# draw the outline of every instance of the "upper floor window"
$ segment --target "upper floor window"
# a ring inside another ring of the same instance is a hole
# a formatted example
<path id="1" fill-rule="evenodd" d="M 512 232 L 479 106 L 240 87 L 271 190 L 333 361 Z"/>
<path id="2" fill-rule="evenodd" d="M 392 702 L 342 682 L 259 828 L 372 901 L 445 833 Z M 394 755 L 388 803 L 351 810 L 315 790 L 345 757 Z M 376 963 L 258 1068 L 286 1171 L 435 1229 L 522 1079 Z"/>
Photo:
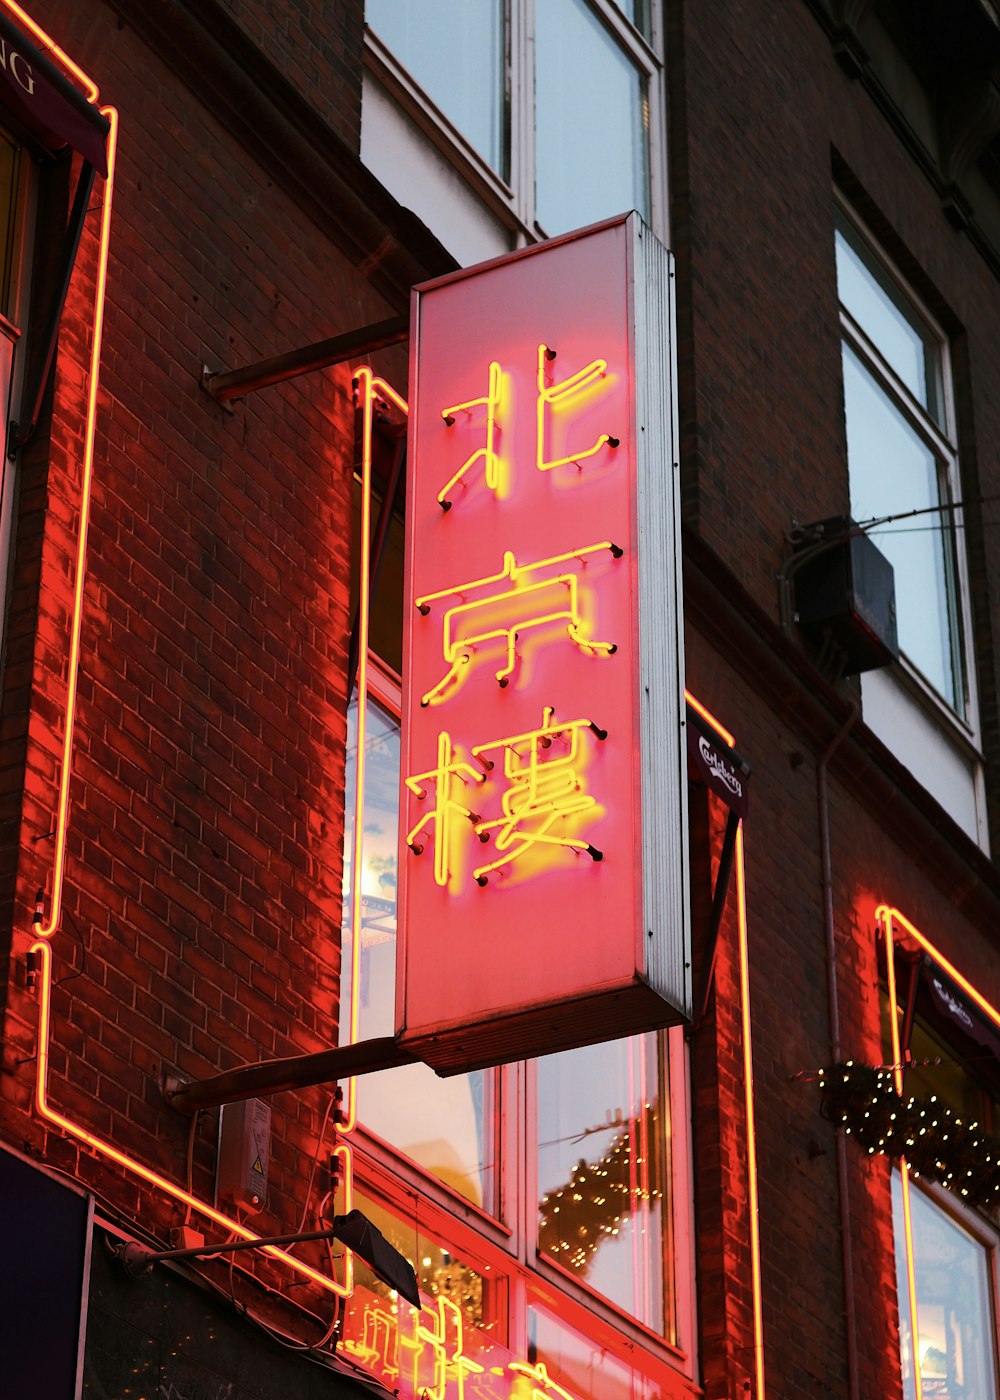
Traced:
<path id="1" fill-rule="evenodd" d="M 944 332 L 852 214 L 838 206 L 835 238 L 851 512 L 893 565 L 900 664 L 861 676 L 864 721 L 972 839 L 987 848 L 988 840 L 960 480 L 949 348 Z"/>
<path id="2" fill-rule="evenodd" d="M 911 520 L 894 520 L 871 534 L 894 567 L 898 637 L 902 652 L 924 681 L 962 718 L 968 715 L 967 644 L 955 504 L 961 501 L 945 339 L 846 214 L 838 213 L 836 251 L 843 340 L 843 368 L 852 515 L 860 522 L 918 512 Z"/>
<path id="3" fill-rule="evenodd" d="M 370 67 L 382 98 L 367 83 L 362 136 L 362 156 L 402 202 L 409 204 L 465 263 L 490 250 L 474 244 L 471 258 L 461 248 L 464 216 L 457 207 L 471 191 L 496 222 L 499 241 L 493 252 L 543 236 L 552 236 L 634 208 L 662 233 L 661 58 L 652 0 L 516 0 L 424 0 L 418 8 L 398 0 L 366 0 Z M 385 96 L 407 115 L 404 123 L 386 109 Z M 433 188 L 419 187 L 412 174 L 416 167 Z"/>

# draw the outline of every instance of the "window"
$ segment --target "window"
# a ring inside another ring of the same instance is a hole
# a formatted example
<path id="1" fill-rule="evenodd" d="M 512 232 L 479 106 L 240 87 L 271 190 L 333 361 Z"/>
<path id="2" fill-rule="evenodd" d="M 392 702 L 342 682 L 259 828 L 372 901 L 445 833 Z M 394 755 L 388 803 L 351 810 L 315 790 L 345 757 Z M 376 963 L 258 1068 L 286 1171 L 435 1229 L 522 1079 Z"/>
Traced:
<path id="1" fill-rule="evenodd" d="M 910 1178 L 906 1184 L 896 1170 L 892 1176 L 897 1282 L 900 1316 L 900 1343 L 905 1397 L 916 1397 L 915 1370 L 919 1373 L 923 1397 L 939 1400 L 995 1400 L 998 1394 L 993 1297 L 993 1250 Z M 909 1293 L 903 1193 L 907 1191 L 912 1241 L 914 1297 Z"/>
<path id="2" fill-rule="evenodd" d="M 865 719 L 976 840 L 985 840 L 977 742 L 977 721 L 957 450 L 947 340 L 850 214 L 838 207 L 835 240 L 842 337 L 843 382 L 852 517 L 864 526 L 876 521 L 868 533 L 893 566 L 901 665 L 891 673 L 869 672 L 861 682 Z"/>
<path id="3" fill-rule="evenodd" d="M 922 1396 L 942 1400 L 998 1400 L 996 1258 L 998 1240 L 995 1225 L 969 1204 L 977 1200 L 974 1188 L 964 1186 L 959 1173 L 953 1190 L 916 1178 L 917 1155 L 911 1168 L 901 1164 L 892 1171 L 892 1201 L 901 1360 L 905 1398 L 916 1400 L 918 1376 Z M 956 1122 L 995 1136 L 1000 1122 L 1000 1035 L 994 1019 L 975 1003 L 968 987 L 951 976 L 923 938 L 901 920 L 891 948 L 893 1000 L 883 993 L 883 1052 L 888 1062 L 904 1063 L 903 1099 L 916 1098 L 918 1107 L 937 1104 Z"/>
<path id="4" fill-rule="evenodd" d="M 448 1365 L 510 1369 L 512 1395 L 533 1372 L 541 1392 L 546 1375 L 574 1397 L 665 1397 L 687 1392 L 682 1350 L 692 1339 L 690 1280 L 678 1266 L 676 1240 L 687 1237 L 683 1122 L 686 1116 L 683 1031 L 648 1034 L 487 1071 L 440 1078 L 420 1063 L 361 1077 L 357 1081 L 358 1133 L 353 1137 L 355 1201 L 414 1265 L 427 1304 L 418 1319 L 403 1314 L 385 1288 L 359 1266 L 356 1295 L 346 1307 L 345 1351 L 409 1399 L 442 1375 L 433 1369 L 447 1342 Z M 371 654 L 366 725 L 358 967 L 350 968 L 357 701 L 349 706 L 342 989 L 355 988 L 358 1038 L 389 1035 L 394 1029 L 400 699 L 398 674 L 381 657 Z M 372 602 L 371 637 L 393 658 L 401 653 L 401 596 L 397 545 L 402 508 L 390 528 Z M 393 424 L 382 422 L 375 457 L 376 490 L 383 490 L 391 471 Z M 355 558 L 361 545 L 358 511 L 353 546 Z"/>
<path id="5" fill-rule="evenodd" d="M 366 0 L 369 41 L 361 155 L 385 184 L 438 234 L 462 262 L 472 262 L 541 236 L 552 236 L 634 208 L 660 233 L 664 222 L 660 37 L 650 1 L 541 0 L 426 0 L 418 8 L 395 0 Z"/>

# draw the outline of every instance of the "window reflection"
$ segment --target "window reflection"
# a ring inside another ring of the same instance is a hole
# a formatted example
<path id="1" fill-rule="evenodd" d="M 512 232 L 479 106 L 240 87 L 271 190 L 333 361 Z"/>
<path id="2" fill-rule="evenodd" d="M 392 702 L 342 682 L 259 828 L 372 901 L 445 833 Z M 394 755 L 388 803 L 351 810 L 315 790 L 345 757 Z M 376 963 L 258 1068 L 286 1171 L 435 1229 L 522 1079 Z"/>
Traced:
<path id="1" fill-rule="evenodd" d="M 537 1062 L 537 1160 L 539 1196 L 538 1249 L 645 1325 L 672 1337 L 673 1309 L 667 1285 L 666 1263 L 670 1256 L 670 1211 L 666 1200 L 669 1164 L 669 1106 L 664 1055 L 658 1037 L 648 1035 L 546 1057 Z"/>
<path id="2" fill-rule="evenodd" d="M 922 1393 L 928 1400 L 994 1400 L 997 1395 L 995 1354 L 987 1250 L 925 1194 L 910 1184 L 909 1199 L 912 1225 L 917 1323 L 915 1348 L 907 1278 L 901 1177 L 893 1172 L 893 1203 L 904 1388 L 907 1397 L 916 1397 L 914 1364 L 919 1368 Z"/>
<path id="3" fill-rule="evenodd" d="M 931 508 L 948 501 L 948 491 L 940 476 L 943 470 L 929 446 L 901 414 L 852 349 L 845 342 L 843 355 L 845 404 L 852 514 L 858 520 Z M 965 706 L 958 653 L 952 528 L 949 518 L 931 515 L 910 522 L 902 521 L 871 531 L 873 540 L 894 566 L 898 633 L 901 648 L 932 685 L 960 713 Z"/>
<path id="4" fill-rule="evenodd" d="M 494 170 L 507 177 L 504 135 L 504 100 L 503 77 L 504 36 L 502 0 L 422 0 L 416 5 L 397 0 L 366 0 L 366 20 L 376 34 L 390 48 L 429 97 Z"/>
<path id="5" fill-rule="evenodd" d="M 406 1219 L 375 1198 L 355 1189 L 354 1204 L 381 1232 L 392 1246 L 405 1256 L 413 1266 L 424 1301 L 446 1298 L 459 1309 L 465 1327 L 482 1331 L 495 1329 L 502 1312 L 496 1291 L 501 1285 L 486 1268 L 459 1257 L 450 1244 L 435 1237 L 421 1226 L 416 1218 Z M 386 1284 L 377 1278 L 359 1257 L 354 1258 L 354 1275 L 357 1286 L 376 1296 L 395 1301 L 395 1294 Z"/>
<path id="6" fill-rule="evenodd" d="M 944 422 L 940 353 L 936 340 L 896 289 L 882 280 L 876 260 L 864 246 L 851 240 L 846 223 L 836 231 L 836 250 L 838 285 L 841 302 L 908 389 L 943 428 Z"/>
<path id="7" fill-rule="evenodd" d="M 645 78 L 589 7 L 580 0 L 549 0 L 535 9 L 536 219 L 542 229 L 551 236 L 633 208 L 649 218 L 648 171 L 649 112 Z"/>
<path id="8" fill-rule="evenodd" d="M 487 1070 L 440 1080 L 426 1065 L 416 1064 L 358 1078 L 357 1090 L 358 1116 L 364 1127 L 406 1155 L 465 1198 L 494 1214 L 498 1204 L 495 1159 L 496 1129 L 495 1072 Z M 362 847 L 360 961 L 358 972 L 358 1039 L 394 1034 L 398 797 L 400 756 L 398 719 L 371 697 L 367 712 L 363 843 Z M 353 699 L 348 716 L 343 944 L 344 964 L 342 982 L 346 1002 L 351 986 L 351 897 L 357 705 Z"/>
<path id="9" fill-rule="evenodd" d="M 532 1306 L 528 1311 L 529 1359 L 533 1365 L 545 1367 L 545 1372 L 561 1389 L 551 1391 L 556 1396 L 570 1392 L 584 1396 L 600 1396 L 602 1400 L 648 1400 L 655 1392 L 647 1379 L 610 1355 L 607 1349 L 558 1320 L 544 1309 Z"/>

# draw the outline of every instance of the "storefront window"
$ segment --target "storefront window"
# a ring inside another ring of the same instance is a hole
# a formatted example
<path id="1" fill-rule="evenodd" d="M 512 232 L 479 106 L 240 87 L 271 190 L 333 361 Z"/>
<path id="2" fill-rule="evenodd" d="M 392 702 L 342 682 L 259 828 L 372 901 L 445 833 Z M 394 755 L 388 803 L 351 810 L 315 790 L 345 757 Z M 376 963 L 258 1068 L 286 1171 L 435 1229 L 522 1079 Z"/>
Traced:
<path id="1" fill-rule="evenodd" d="M 673 1326 L 667 1262 L 670 1256 L 669 1163 L 669 1100 L 661 1041 L 652 1034 L 546 1057 L 537 1062 L 538 1250 L 650 1329 L 670 1336 Z"/>
<path id="2" fill-rule="evenodd" d="M 358 1117 L 362 1125 L 487 1213 L 497 1210 L 495 1072 L 487 1070 L 440 1080 L 427 1066 L 416 1064 L 359 1078 L 357 1089 Z M 394 1035 L 399 734 L 399 721 L 387 707 L 370 698 L 367 711 L 364 822 L 362 853 L 360 959 L 357 982 L 357 1035 L 361 1039 Z M 353 838 L 350 828 L 354 807 L 357 704 L 353 700 L 348 713 L 348 738 L 343 945 L 345 962 L 342 985 L 351 988 L 351 890 Z"/>
<path id="3" fill-rule="evenodd" d="M 550 1378 L 565 1394 L 567 1390 L 574 1395 L 599 1397 L 603 1400 L 649 1400 L 656 1393 L 648 1381 L 608 1353 L 607 1349 L 575 1329 L 569 1327 L 543 1308 L 530 1306 L 528 1312 L 529 1358 L 537 1373 Z M 560 1390 L 551 1390 L 552 1395 L 559 1396 Z"/>
<path id="4" fill-rule="evenodd" d="M 919 1371 L 922 1395 L 929 1400 L 994 1400 L 997 1395 L 995 1332 L 988 1249 L 911 1181 L 908 1191 L 912 1233 L 916 1312 L 916 1326 L 914 1330 L 907 1269 L 902 1178 L 893 1172 L 893 1204 L 904 1394 L 916 1400 L 915 1370 Z"/>
<path id="5" fill-rule="evenodd" d="M 342 1349 L 406 1400 L 463 1394 L 487 1400 L 528 1400 L 534 1395 L 573 1400 L 651 1400 L 655 1394 L 679 1393 L 692 1369 L 677 1352 L 692 1334 L 687 1276 L 676 1269 L 674 1210 L 687 1193 L 674 1187 L 672 1135 L 685 1120 L 682 1074 L 668 1075 L 668 1035 L 647 1034 L 500 1068 L 440 1079 L 420 1063 L 360 1077 L 355 1082 L 358 1131 L 353 1138 L 354 1202 L 415 1266 L 424 1306 L 418 1311 L 404 1306 L 355 1260 L 355 1293 L 346 1306 Z M 349 704 L 346 766 L 342 1041 L 347 1041 L 352 983 L 357 1037 L 366 1040 L 395 1034 L 399 790 L 402 515 L 401 503 L 380 564 L 374 559 L 364 752 L 364 794 L 358 896 L 357 977 L 352 976 L 353 835 L 358 735 L 357 697 Z M 392 477 L 392 425 L 381 422 L 374 474 L 379 491 Z M 353 557 L 361 550 L 360 510 L 356 511 Z M 671 1051 L 683 1062 L 679 1034 Z"/>

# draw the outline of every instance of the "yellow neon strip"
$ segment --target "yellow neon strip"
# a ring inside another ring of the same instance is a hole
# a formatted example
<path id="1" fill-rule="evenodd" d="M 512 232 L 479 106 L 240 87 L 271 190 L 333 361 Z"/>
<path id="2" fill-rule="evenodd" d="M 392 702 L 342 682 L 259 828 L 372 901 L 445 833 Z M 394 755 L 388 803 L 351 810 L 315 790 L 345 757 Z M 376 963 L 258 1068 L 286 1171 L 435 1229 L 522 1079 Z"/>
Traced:
<path id="1" fill-rule="evenodd" d="M 909 1296 L 912 1364 L 915 1389 L 915 1400 L 922 1400 L 922 1379 L 918 1340 L 918 1308 L 913 1239 L 908 1164 L 904 1158 L 899 1161 L 902 1192 L 907 1279 L 907 1284 Z"/>
<path id="2" fill-rule="evenodd" d="M 457 778 L 464 783 L 463 771 L 477 784 L 485 782 L 485 775 L 458 759 L 447 731 L 440 731 L 438 739 L 437 769 L 405 777 L 405 784 L 418 799 L 424 799 L 427 794 L 423 784 L 433 782 L 435 787 L 434 806 L 407 832 L 406 843 L 417 855 L 423 850 L 413 845 L 415 840 L 426 825 L 434 824 L 435 864 L 435 882 L 442 887 L 448 886 L 451 876 L 449 858 L 452 845 L 453 817 L 457 815 L 472 822 L 478 821 L 478 816 L 451 797 L 452 778 Z"/>
<path id="3" fill-rule="evenodd" d="M 729 747 L 735 747 L 735 737 L 686 689 L 684 693 L 686 702 L 709 724 Z"/>
<path id="4" fill-rule="evenodd" d="M 764 1353 L 757 1164 L 750 999 L 743 826 L 740 821 L 736 838 L 737 859 L 736 863 L 741 1004 L 748 1161 L 748 1199 L 750 1218 L 750 1237 L 755 1375 L 756 1379 L 755 1400 L 765 1400 Z"/>
<path id="5" fill-rule="evenodd" d="M 977 1005 L 980 1010 L 1000 1029 L 1000 1010 L 993 1006 L 971 982 L 950 962 L 948 958 L 897 909 L 887 905 L 881 905 L 876 911 L 876 918 L 884 923 L 888 921 L 904 930 L 962 989 Z"/>
<path id="6" fill-rule="evenodd" d="M 54 1109 L 48 1102 L 48 1077 L 51 1034 L 51 938 L 59 924 L 63 891 L 82 622 L 87 543 L 94 465 L 97 407 L 108 268 L 119 115 L 113 107 L 101 108 L 109 122 L 108 167 L 101 218 L 81 484 L 80 513 L 64 726 L 63 754 L 54 839 L 51 906 L 49 922 L 34 924 L 35 942 L 29 950 L 39 958 L 39 1012 L 35 1096 L 36 1109 L 44 1120 L 228 1231 L 252 1241 L 260 1237 Z M 91 101 L 96 101 L 99 89 L 13 0 L 1 1 L 86 89 Z M 349 1261 L 343 1286 L 274 1246 L 262 1246 L 265 1251 L 323 1288 L 347 1297 L 352 1288 Z M 348 1200 L 352 1198 L 350 1149 L 342 1148 Z"/>
<path id="7" fill-rule="evenodd" d="M 547 405 L 557 408 L 561 402 L 585 390 L 605 376 L 607 371 L 607 361 L 603 359 L 595 360 L 560 383 L 549 386 L 545 385 L 545 366 L 550 354 L 549 348 L 543 343 L 537 348 L 537 403 L 536 466 L 539 471 L 551 470 L 560 466 L 571 464 L 579 466 L 580 462 L 594 455 L 612 440 L 609 434 L 601 434 L 593 446 L 588 449 L 550 461 L 544 459 L 544 434 L 545 410 Z"/>
<path id="8" fill-rule="evenodd" d="M 441 410 L 441 416 L 450 425 L 454 422 L 456 413 L 463 411 L 471 412 L 474 407 L 483 406 L 487 408 L 486 427 L 486 446 L 471 454 L 438 494 L 436 498 L 439 504 L 448 509 L 447 493 L 470 469 L 481 456 L 484 460 L 484 479 L 487 489 L 496 493 L 501 485 L 501 464 L 495 450 L 496 414 L 500 404 L 502 385 L 502 373 L 500 364 L 494 361 L 489 364 L 489 390 L 486 396 L 466 401 Z"/>
<path id="9" fill-rule="evenodd" d="M 520 576 L 536 570 L 575 560 L 585 563 L 583 556 L 592 553 L 607 550 L 619 558 L 622 551 L 609 539 L 578 549 L 523 565 L 518 565 L 512 552 L 504 551 L 504 564 L 499 572 L 424 595 L 413 602 L 420 612 L 429 611 L 429 604 L 436 600 L 508 580 L 515 582 Z"/>
<path id="10" fill-rule="evenodd" d="M 463 583 L 417 599 L 415 605 L 424 616 L 428 615 L 430 601 L 454 595 L 465 598 L 468 592 L 492 583 L 507 581 L 510 586 L 507 590 L 457 604 L 445 611 L 442 621 L 442 654 L 449 668 L 441 679 L 421 697 L 421 707 L 445 703 L 460 683 L 463 668 L 470 663 L 477 646 L 493 641 L 505 641 L 506 663 L 494 674 L 502 687 L 515 669 L 517 637 L 528 629 L 564 621 L 569 640 L 583 651 L 600 656 L 611 656 L 617 651 L 617 645 L 583 636 L 584 621 L 579 607 L 579 581 L 576 573 L 565 573 L 531 583 L 522 582 L 523 575 L 570 560 L 586 565 L 584 556 L 607 548 L 618 558 L 623 552 L 607 540 L 572 552 L 519 566 L 512 551 L 503 551 L 503 569 L 496 575 Z M 547 594 L 553 587 L 565 589 L 568 596 L 563 606 L 533 613 L 529 609 L 505 625 L 485 626 L 483 630 L 460 636 L 461 622 L 481 612 L 491 618 L 491 608 L 526 603 L 529 597 L 539 595 L 548 601 Z"/>
<path id="11" fill-rule="evenodd" d="M 94 325 L 90 360 L 80 504 L 80 522 L 78 534 L 60 781 L 55 829 L 50 912 L 48 921 L 34 926 L 35 936 L 49 938 L 54 934 L 60 921 L 65 868 L 65 861 L 82 626 L 87 546 L 93 477 L 97 410 L 116 156 L 118 113 L 113 107 L 101 109 L 110 121 L 108 148 L 108 175 L 104 190 L 94 311 Z"/>
<path id="12" fill-rule="evenodd" d="M 359 1009 L 362 897 L 363 818 L 365 777 L 365 750 L 368 689 L 368 652 L 369 630 L 371 498 L 373 417 L 373 372 L 365 365 L 354 375 L 360 391 L 362 410 L 362 492 L 359 560 L 358 653 L 356 725 L 354 826 L 352 852 L 351 917 L 352 938 L 351 981 L 349 996 L 348 1044 L 357 1043 L 359 1028 Z M 348 1082 L 342 1131 L 349 1134 L 356 1125 L 356 1080 L 352 1077 Z M 341 1020 L 343 1016 L 343 989 L 341 985 Z M 349 691 L 355 677 L 347 677 Z"/>

